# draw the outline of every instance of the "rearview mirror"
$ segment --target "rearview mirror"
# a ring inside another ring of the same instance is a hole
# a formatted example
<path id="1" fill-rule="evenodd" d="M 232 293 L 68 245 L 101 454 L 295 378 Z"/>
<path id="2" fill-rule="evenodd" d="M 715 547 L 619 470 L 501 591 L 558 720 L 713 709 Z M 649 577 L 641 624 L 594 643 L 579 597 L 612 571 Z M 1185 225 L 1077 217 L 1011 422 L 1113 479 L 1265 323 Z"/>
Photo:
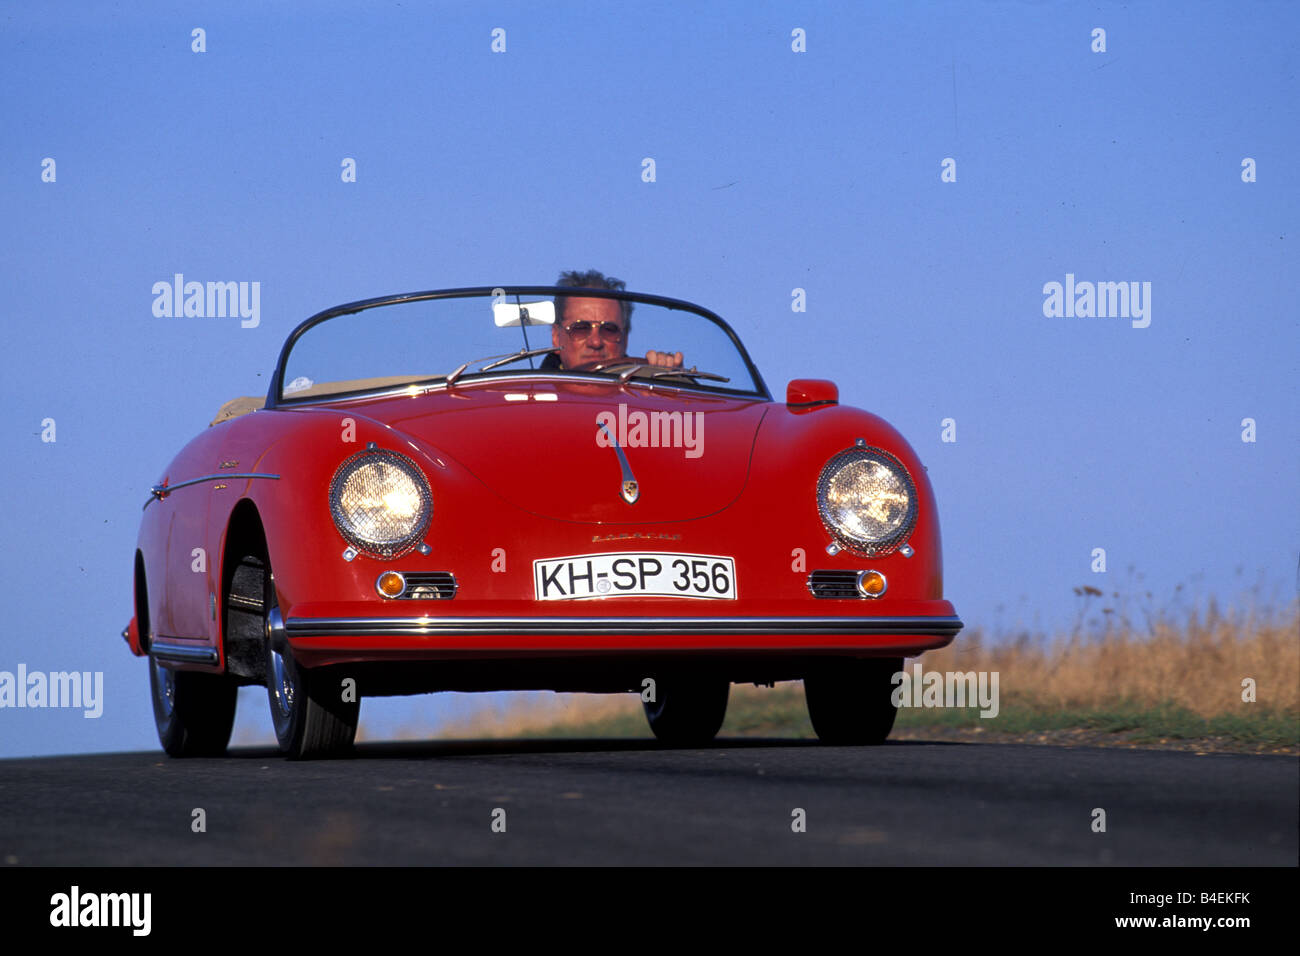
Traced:
<path id="1" fill-rule="evenodd" d="M 493 302 L 493 316 L 495 325 L 500 328 L 511 327 L 518 327 L 522 325 L 553 325 L 555 321 L 554 301 L 549 300 L 515 304 Z"/>

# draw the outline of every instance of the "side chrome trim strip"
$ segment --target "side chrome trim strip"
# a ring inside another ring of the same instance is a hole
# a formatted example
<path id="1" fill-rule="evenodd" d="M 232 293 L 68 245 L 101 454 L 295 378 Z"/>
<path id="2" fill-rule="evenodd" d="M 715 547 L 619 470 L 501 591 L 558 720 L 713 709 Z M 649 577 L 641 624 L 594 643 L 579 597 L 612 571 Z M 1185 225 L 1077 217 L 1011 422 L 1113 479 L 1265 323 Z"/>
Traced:
<path id="1" fill-rule="evenodd" d="M 218 660 L 218 654 L 216 648 L 188 645 L 172 644 L 155 638 L 149 649 L 149 655 L 159 660 L 190 663 L 216 664 Z"/>
<path id="2" fill-rule="evenodd" d="M 262 478 L 278 480 L 282 477 L 278 474 L 258 473 L 237 473 L 226 472 L 222 473 L 211 474 L 168 485 L 155 485 L 151 487 L 151 496 L 145 503 L 142 510 L 154 501 L 175 490 L 208 481 L 247 478 Z"/>
<path id="3" fill-rule="evenodd" d="M 563 617 L 485 618 L 463 617 L 441 618 L 373 618 L 289 618 L 284 627 L 289 636 L 395 636 L 538 635 L 584 633 L 613 634 L 669 634 L 730 635 L 791 633 L 817 635 L 886 635 L 955 636 L 964 624 L 956 617 L 864 617 L 664 618 Z"/>

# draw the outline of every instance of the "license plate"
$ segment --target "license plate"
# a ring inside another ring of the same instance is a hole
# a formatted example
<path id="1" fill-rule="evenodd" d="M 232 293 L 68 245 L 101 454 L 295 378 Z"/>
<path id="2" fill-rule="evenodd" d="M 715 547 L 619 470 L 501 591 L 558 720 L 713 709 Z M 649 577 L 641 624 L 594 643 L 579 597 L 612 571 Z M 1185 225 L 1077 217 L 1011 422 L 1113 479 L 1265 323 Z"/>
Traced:
<path id="1" fill-rule="evenodd" d="M 538 600 L 560 600 L 628 596 L 654 596 L 730 600 L 736 600 L 736 584 L 733 557 L 691 554 L 620 552 L 534 560 L 535 595 Z"/>

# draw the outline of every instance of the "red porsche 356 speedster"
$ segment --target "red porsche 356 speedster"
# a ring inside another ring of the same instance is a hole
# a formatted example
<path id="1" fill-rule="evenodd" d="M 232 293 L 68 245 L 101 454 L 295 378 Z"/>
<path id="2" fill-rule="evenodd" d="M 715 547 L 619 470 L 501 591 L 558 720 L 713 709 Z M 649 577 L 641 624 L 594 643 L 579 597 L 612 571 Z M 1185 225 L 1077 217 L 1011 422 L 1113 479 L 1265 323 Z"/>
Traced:
<path id="1" fill-rule="evenodd" d="M 134 654 L 148 657 L 153 705 L 161 745 L 172 756 L 221 754 L 229 741 L 239 684 L 265 685 L 280 749 L 293 757 L 326 756 L 351 747 L 363 697 L 441 691 L 538 689 L 640 693 L 653 734 L 676 745 L 708 742 L 723 722 L 731 683 L 803 679 L 812 726 L 827 743 L 879 743 L 893 726 L 892 677 L 906 657 L 949 643 L 962 626 L 943 594 L 939 528 L 933 492 L 918 456 L 891 426 L 868 412 L 840 405 L 834 383 L 796 379 L 776 402 L 732 328 L 716 314 L 681 300 L 602 289 L 519 286 L 444 290 L 369 299 L 322 311 L 296 327 L 282 348 L 266 398 L 236 399 L 162 471 L 145 506 L 134 562 L 134 614 L 123 634 Z"/>

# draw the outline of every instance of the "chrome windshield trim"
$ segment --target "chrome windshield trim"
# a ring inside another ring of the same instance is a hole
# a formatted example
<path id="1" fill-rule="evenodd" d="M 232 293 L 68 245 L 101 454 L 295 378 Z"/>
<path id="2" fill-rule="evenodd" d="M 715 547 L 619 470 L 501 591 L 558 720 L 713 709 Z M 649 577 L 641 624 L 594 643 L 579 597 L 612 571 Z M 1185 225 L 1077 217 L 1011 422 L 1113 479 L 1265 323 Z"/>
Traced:
<path id="1" fill-rule="evenodd" d="M 149 655 L 156 659 L 176 662 L 214 664 L 218 663 L 218 654 L 215 648 L 203 646 L 172 644 L 160 639 L 156 638 L 150 644 Z"/>
<path id="2" fill-rule="evenodd" d="M 517 285 L 497 285 L 425 291 L 376 297 L 344 304 L 319 312 L 305 320 L 292 330 L 282 346 L 268 389 L 265 409 L 270 410 L 295 404 L 283 391 L 286 362 L 295 344 L 304 333 L 320 323 L 339 316 L 353 314 L 377 307 L 445 299 L 490 298 L 503 294 L 510 296 L 542 296 L 553 298 L 557 295 L 572 295 L 572 287 Z M 625 290 L 591 289 L 583 288 L 582 297 L 605 298 L 660 307 L 694 314 L 720 328 L 734 346 L 751 378 L 753 389 L 727 389 L 696 385 L 699 390 L 714 394 L 755 399 L 771 403 L 772 395 L 749 354 L 733 328 L 717 314 L 699 305 L 679 299 Z M 605 376 L 598 380 L 609 381 L 611 377 Z"/>
<path id="3" fill-rule="evenodd" d="M 530 369 L 521 371 L 499 372 L 470 372 L 458 377 L 449 388 L 457 390 L 473 385 L 489 385 L 541 379 L 550 382 L 577 383 L 596 383 L 608 385 L 640 387 L 652 392 L 688 392 L 734 400 L 764 402 L 769 400 L 756 394 L 695 385 L 666 382 L 660 379 L 634 378 L 622 384 L 616 376 L 587 372 L 559 370 Z M 320 394 L 296 399 L 288 396 L 277 403 L 277 409 L 282 410 L 348 401 L 364 401 L 397 397 L 412 397 L 448 390 L 448 383 L 442 377 L 435 379 L 414 379 L 411 383 L 367 390 Z"/>
<path id="4" fill-rule="evenodd" d="M 151 496 L 145 503 L 142 509 L 146 508 L 152 501 L 161 499 L 165 495 L 175 490 L 208 481 L 229 479 L 254 478 L 262 478 L 278 480 L 282 477 L 278 474 L 258 473 L 238 473 L 225 472 L 221 473 L 211 474 L 168 485 L 155 485 L 151 487 Z"/>
<path id="5" fill-rule="evenodd" d="M 432 636 L 503 635 L 520 634 L 535 635 L 589 633 L 734 635 L 791 633 L 817 635 L 910 635 L 954 637 L 964 626 L 958 617 L 854 617 L 512 617 L 390 618 L 289 618 L 285 626 L 288 636 Z"/>

